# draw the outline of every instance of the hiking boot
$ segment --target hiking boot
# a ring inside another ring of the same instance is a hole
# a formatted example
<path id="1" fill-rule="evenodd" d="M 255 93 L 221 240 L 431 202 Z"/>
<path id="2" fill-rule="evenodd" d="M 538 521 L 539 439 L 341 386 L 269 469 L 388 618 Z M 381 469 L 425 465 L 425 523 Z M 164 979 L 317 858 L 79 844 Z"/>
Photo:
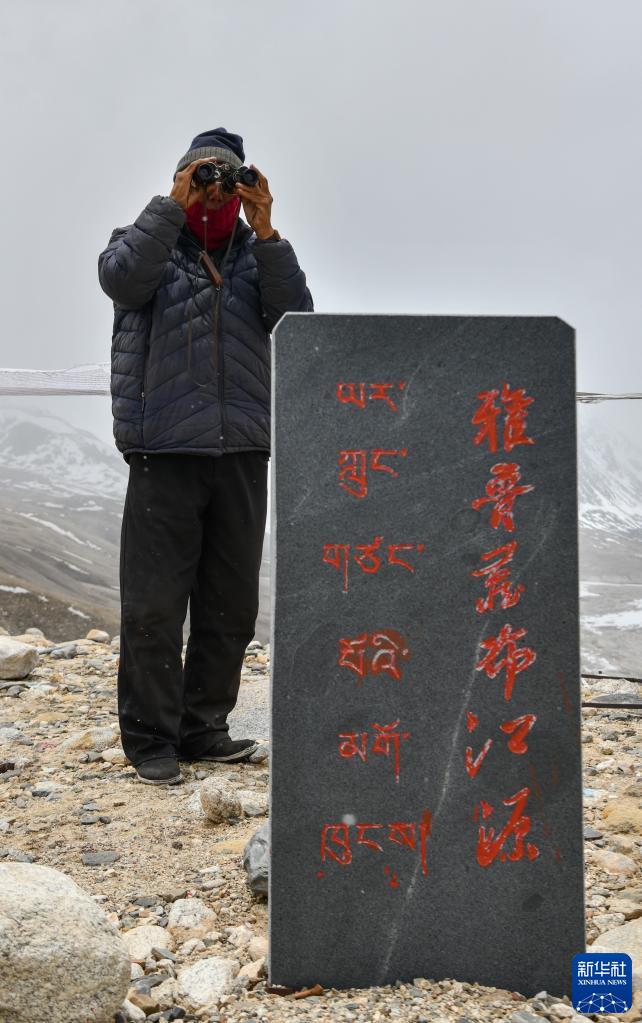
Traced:
<path id="1" fill-rule="evenodd" d="M 144 783 L 156 785 L 168 785 L 180 783 L 182 779 L 178 763 L 175 757 L 165 757 L 145 761 L 140 764 L 135 766 L 138 780 Z"/>
<path id="2" fill-rule="evenodd" d="M 259 745 L 257 741 L 249 739 L 233 740 L 227 735 L 214 742 L 208 750 L 199 756 L 193 756 L 185 758 L 194 761 L 235 762 L 247 761 L 252 754 L 258 749 Z"/>

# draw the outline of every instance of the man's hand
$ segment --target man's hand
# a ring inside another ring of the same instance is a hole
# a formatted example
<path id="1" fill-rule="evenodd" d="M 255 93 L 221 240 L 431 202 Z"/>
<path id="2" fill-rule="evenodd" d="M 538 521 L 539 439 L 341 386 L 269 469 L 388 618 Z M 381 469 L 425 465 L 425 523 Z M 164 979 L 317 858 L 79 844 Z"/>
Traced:
<path id="1" fill-rule="evenodd" d="M 274 229 L 271 224 L 271 208 L 273 200 L 269 190 L 268 181 L 253 163 L 249 168 L 256 172 L 259 180 L 255 186 L 248 186 L 238 183 L 235 187 L 235 194 L 241 198 L 244 213 L 248 223 L 259 239 L 266 239 L 274 233 Z"/>
<path id="2" fill-rule="evenodd" d="M 201 164 L 214 162 L 211 157 L 205 157 L 194 161 L 176 175 L 170 195 L 185 211 L 195 202 L 199 201 L 205 205 L 207 198 L 206 186 L 198 184 L 191 179 L 197 167 Z"/>

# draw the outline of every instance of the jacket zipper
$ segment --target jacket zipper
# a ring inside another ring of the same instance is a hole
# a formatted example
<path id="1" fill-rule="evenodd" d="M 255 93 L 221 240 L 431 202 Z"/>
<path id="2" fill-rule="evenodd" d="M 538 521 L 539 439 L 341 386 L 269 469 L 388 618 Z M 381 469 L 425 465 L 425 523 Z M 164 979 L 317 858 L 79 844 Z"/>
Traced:
<path id="1" fill-rule="evenodd" d="M 225 425 L 224 398 L 224 388 L 225 384 L 224 375 L 224 367 L 223 344 L 220 328 L 220 311 L 221 287 L 219 284 L 216 288 L 216 293 L 214 317 L 215 346 L 217 361 L 218 395 L 221 419 L 221 433 L 220 438 L 224 447 Z"/>
<path id="2" fill-rule="evenodd" d="M 141 400 L 142 412 L 144 412 L 145 404 L 145 393 L 147 372 L 148 358 L 148 351 L 146 347 L 144 359 L 143 376 L 141 394 Z"/>

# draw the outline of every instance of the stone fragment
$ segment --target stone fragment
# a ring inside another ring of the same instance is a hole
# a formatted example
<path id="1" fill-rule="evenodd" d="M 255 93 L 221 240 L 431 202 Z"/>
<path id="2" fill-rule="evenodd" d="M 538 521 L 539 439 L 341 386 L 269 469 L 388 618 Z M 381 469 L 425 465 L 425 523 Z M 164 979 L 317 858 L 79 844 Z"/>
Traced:
<path id="1" fill-rule="evenodd" d="M 118 853 L 111 851 L 99 851 L 95 852 L 82 853 L 81 857 L 83 864 L 89 866 L 99 866 L 111 864 L 117 861 L 120 857 Z"/>
<path id="2" fill-rule="evenodd" d="M 268 811 L 268 799 L 267 794 L 256 790 L 240 790 L 235 794 L 240 801 L 243 812 L 247 817 L 252 817 L 265 816 Z"/>
<path id="3" fill-rule="evenodd" d="M 104 631 L 96 629 L 91 629 L 87 634 L 85 638 L 96 643 L 110 643 L 110 638 L 108 633 Z"/>
<path id="4" fill-rule="evenodd" d="M 258 983 L 261 978 L 265 975 L 265 958 L 262 957 L 257 960 L 249 963 L 242 967 L 239 973 L 237 980 L 240 978 L 247 978 L 249 982 L 252 986 Z"/>
<path id="5" fill-rule="evenodd" d="M 144 963 L 151 955 L 154 947 L 163 944 L 171 944 L 171 952 L 174 947 L 174 941 L 172 935 L 168 933 L 166 929 L 152 924 L 148 925 L 141 925 L 123 933 L 122 938 L 128 950 L 131 960 L 140 964 Z"/>
<path id="6" fill-rule="evenodd" d="M 118 766 L 125 766 L 130 764 L 121 747 L 116 746 L 106 749 L 101 752 L 101 759 L 105 762 Z"/>
<path id="7" fill-rule="evenodd" d="M 240 925 L 230 929 L 227 936 L 229 944 L 236 948 L 241 948 L 248 945 L 253 936 L 253 932 L 249 928 L 244 925 Z"/>
<path id="8" fill-rule="evenodd" d="M 236 793 L 227 785 L 211 776 L 202 783 L 200 790 L 200 800 L 202 809 L 210 821 L 214 823 L 221 823 L 242 817 L 243 813 L 241 803 Z"/>
<path id="9" fill-rule="evenodd" d="M 611 851 L 607 849 L 600 849 L 595 851 L 593 859 L 596 867 L 601 870 L 614 875 L 633 876 L 637 873 L 638 869 L 634 861 L 629 857 L 623 854 Z"/>
<path id="10" fill-rule="evenodd" d="M 33 1023 L 45 1020 L 49 1023 L 83 1023 L 87 1020 L 111 1020 L 120 1007 L 127 993 L 130 979 L 130 964 L 125 945 L 101 908 L 72 880 L 57 870 L 37 865 L 4 861 L 0 866 L 0 960 L 2 964 L 0 988 L 0 1019 Z"/>
<path id="11" fill-rule="evenodd" d="M 96 726 L 77 732 L 70 736 L 62 742 L 59 748 L 62 750 L 90 750 L 100 752 L 114 747 L 115 742 L 118 738 L 118 733 L 115 729 L 108 727 Z"/>
<path id="12" fill-rule="evenodd" d="M 642 918 L 627 922 L 620 926 L 601 934 L 590 947 L 590 952 L 609 952 L 626 953 L 631 956 L 633 964 L 633 986 L 638 990 L 642 989 Z"/>
<path id="13" fill-rule="evenodd" d="M 147 993 L 131 988 L 128 994 L 128 1000 L 137 1008 L 143 1011 L 143 1018 L 155 1012 L 159 1011 L 159 1004 L 158 997 L 155 993 L 154 987 Z"/>
<path id="14" fill-rule="evenodd" d="M 611 801 L 605 808 L 603 814 L 611 830 L 625 834 L 629 833 L 638 836 L 642 835 L 642 808 L 636 800 L 628 798 L 623 798 Z"/>
<path id="15" fill-rule="evenodd" d="M 0 636 L 0 679 L 7 680 L 17 680 L 26 678 L 36 666 L 39 660 L 39 656 L 34 646 L 15 640 L 10 637 Z"/>
<path id="16" fill-rule="evenodd" d="M 248 945 L 248 954 L 252 960 L 257 960 L 261 958 L 266 958 L 268 953 L 268 941 L 266 937 L 257 935 L 252 938 Z"/>
<path id="17" fill-rule="evenodd" d="M 626 920 L 636 919 L 642 916 L 642 903 L 633 899 L 626 899 L 627 892 L 623 893 L 625 897 L 621 899 L 613 899 L 610 903 L 609 908 L 612 913 L 619 913 L 623 915 Z"/>
<path id="18" fill-rule="evenodd" d="M 176 941 L 182 942 L 195 938 L 201 938 L 210 931 L 214 929 L 217 922 L 216 914 L 200 899 L 190 897 L 176 900 L 172 905 L 168 919 L 167 930 L 171 932 Z"/>
<path id="19" fill-rule="evenodd" d="M 181 1004 L 185 1003 L 190 1009 L 199 1009 L 217 1005 L 220 998 L 230 993 L 239 970 L 238 961 L 221 957 L 211 957 L 203 959 L 191 966 L 186 967 L 180 970 L 177 977 L 177 992 L 178 1000 Z"/>
<path id="20" fill-rule="evenodd" d="M 268 821 L 259 828 L 250 839 L 245 847 L 243 854 L 243 866 L 246 872 L 249 885 L 254 894 L 268 896 L 269 844 L 270 826 Z"/>
<path id="21" fill-rule="evenodd" d="M 583 836 L 585 840 L 597 840 L 603 838 L 603 832 L 600 831 L 589 825 L 585 825 L 583 831 Z"/>
<path id="22" fill-rule="evenodd" d="M 125 999 L 122 1006 L 122 1011 L 127 1019 L 128 1023 L 138 1023 L 138 1021 L 146 1020 L 146 1013 L 129 999 Z"/>

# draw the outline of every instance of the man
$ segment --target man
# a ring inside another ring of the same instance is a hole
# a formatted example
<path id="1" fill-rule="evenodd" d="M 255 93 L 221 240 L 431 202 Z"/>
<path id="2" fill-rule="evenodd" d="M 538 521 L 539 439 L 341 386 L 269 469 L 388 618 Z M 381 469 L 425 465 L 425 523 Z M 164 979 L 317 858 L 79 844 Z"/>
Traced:
<path id="1" fill-rule="evenodd" d="M 121 624 L 118 700 L 123 748 L 143 783 L 174 784 L 181 780 L 178 760 L 246 761 L 257 748 L 255 740 L 231 740 L 226 719 L 237 700 L 244 653 L 253 636 L 258 608 L 258 582 L 267 504 L 267 465 L 270 448 L 270 332 L 285 311 L 312 311 L 312 298 L 292 247 L 271 225 L 272 198 L 266 178 L 255 168 L 258 184 L 235 184 L 226 192 L 219 181 L 203 185 L 193 176 L 199 165 L 212 163 L 224 173 L 244 165 L 243 139 L 221 127 L 198 135 L 178 163 L 169 197 L 154 196 L 133 225 L 116 229 L 98 261 L 100 286 L 114 302 L 111 391 L 115 442 L 131 468 L 122 523 L 120 564 Z M 189 600 L 190 628 L 184 667 L 181 660 L 183 627 Z M 241 205 L 248 224 L 239 219 Z"/>

